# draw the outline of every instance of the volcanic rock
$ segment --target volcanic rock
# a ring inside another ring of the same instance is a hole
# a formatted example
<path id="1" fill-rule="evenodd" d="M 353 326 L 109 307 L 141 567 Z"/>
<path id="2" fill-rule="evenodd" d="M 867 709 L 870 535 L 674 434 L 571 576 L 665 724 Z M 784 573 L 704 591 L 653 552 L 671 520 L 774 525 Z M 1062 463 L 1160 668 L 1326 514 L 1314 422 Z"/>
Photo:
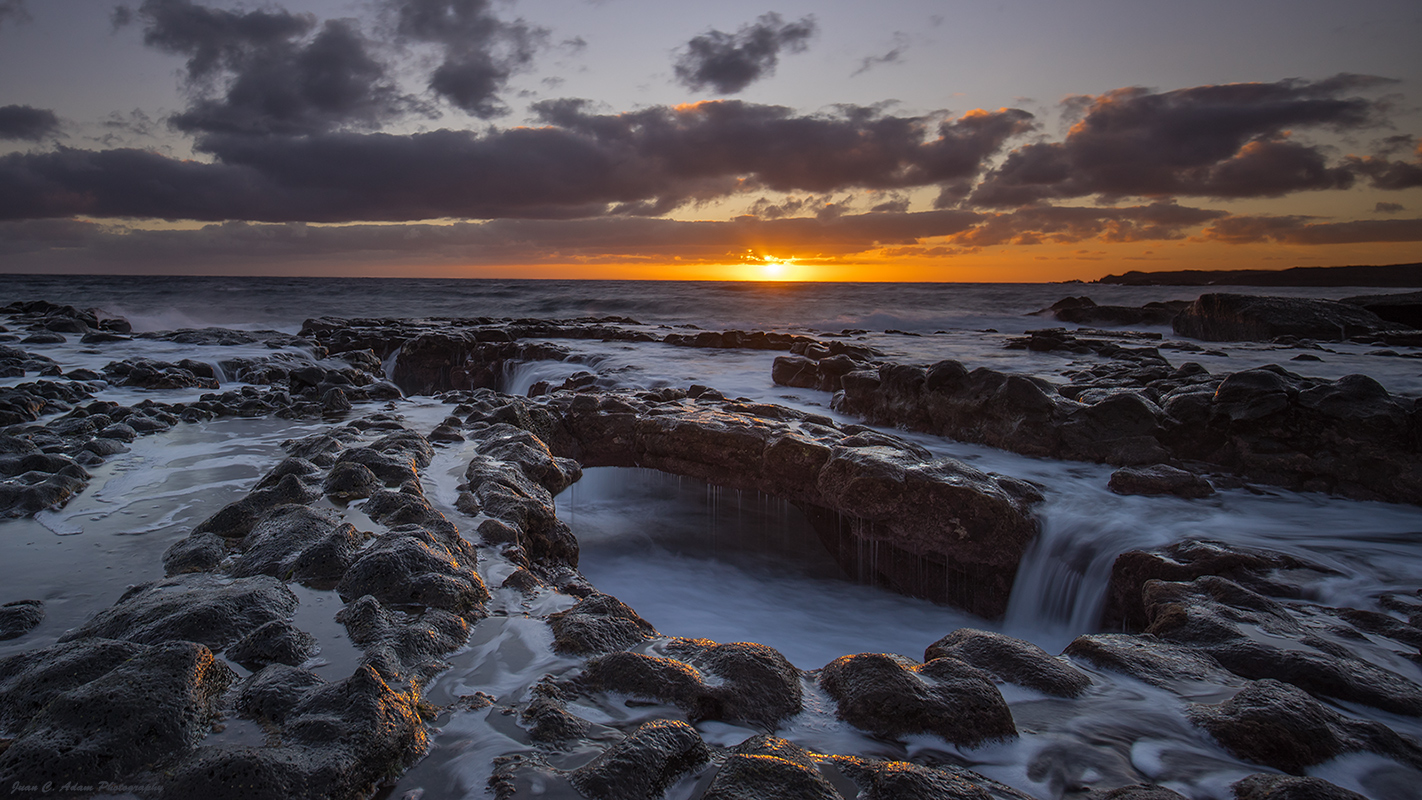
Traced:
<path id="1" fill-rule="evenodd" d="M 1285 336 L 1327 341 L 1341 341 L 1357 335 L 1375 333 L 1391 327 L 1386 321 L 1371 312 L 1352 304 L 1317 299 L 1272 297 L 1218 293 L 1202 295 L 1173 319 L 1172 326 L 1177 334 L 1207 341 L 1268 341 Z"/>
<path id="2" fill-rule="evenodd" d="M 840 657 L 822 669 L 818 685 L 836 701 L 839 718 L 879 736 L 896 737 L 910 734 L 935 733 L 954 745 L 974 746 L 990 740 L 1017 736 L 1009 709 L 987 674 L 953 658 L 942 658 L 919 665 L 899 656 L 867 653 Z"/>

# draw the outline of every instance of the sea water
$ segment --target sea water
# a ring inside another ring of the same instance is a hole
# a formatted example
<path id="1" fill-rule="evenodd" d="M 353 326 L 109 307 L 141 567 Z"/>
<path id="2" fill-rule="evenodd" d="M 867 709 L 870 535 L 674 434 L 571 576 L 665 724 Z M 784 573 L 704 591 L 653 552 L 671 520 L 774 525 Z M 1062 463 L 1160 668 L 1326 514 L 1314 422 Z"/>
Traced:
<path id="1" fill-rule="evenodd" d="M 1076 635 L 1096 630 L 1112 560 L 1123 551 L 1201 537 L 1289 552 L 1336 572 L 1307 588 L 1310 599 L 1327 605 L 1374 608 L 1380 594 L 1422 587 L 1422 509 L 1278 490 L 1227 490 L 1205 500 L 1116 496 L 1105 489 L 1109 467 L 1035 458 L 898 430 L 929 451 L 1043 486 L 1041 534 L 1025 554 L 1005 618 L 992 621 L 855 583 L 829 559 L 796 509 L 780 500 L 644 470 L 596 468 L 557 498 L 558 512 L 580 538 L 583 571 L 594 585 L 632 605 L 664 634 L 768 643 L 802 669 L 815 669 L 843 654 L 874 651 L 921 658 L 925 647 L 961 626 L 1000 630 L 1058 652 Z M 1089 295 L 1099 303 L 1131 305 L 1197 296 L 1200 288 L 1080 285 L 788 284 L 164 278 L 5 278 L 0 301 L 44 299 L 126 316 L 138 331 L 210 326 L 295 332 L 314 316 L 556 318 L 619 316 L 652 333 L 699 329 L 770 330 L 832 336 L 873 346 L 894 360 L 925 364 L 946 358 L 1062 382 L 1062 372 L 1097 362 L 1094 358 L 1005 349 L 1007 338 L 1040 327 L 1077 327 L 1030 314 L 1068 295 Z M 131 450 L 94 468 L 92 485 L 63 509 L 0 523 L 0 600 L 45 599 L 47 619 L 27 637 L 0 644 L 0 655 L 45 645 L 115 600 L 129 585 L 162 577 L 161 552 L 222 505 L 240 497 L 283 455 L 279 442 L 319 429 L 320 423 L 267 419 L 228 419 L 180 426 L 133 442 Z M 1258 768 L 1239 763 L 1186 721 L 1182 697 L 1079 664 L 1097 681 L 1086 697 L 1070 702 L 1004 686 L 1022 738 L 967 751 L 928 737 L 893 743 L 872 739 L 835 720 L 831 704 L 807 681 L 807 711 L 778 732 L 814 750 L 960 762 L 1039 797 L 1055 799 L 1080 787 L 1154 779 L 1196 798 L 1228 796 L 1228 784 Z M 711 385 L 726 394 L 835 416 L 826 393 L 777 386 L 769 379 L 774 352 L 683 348 L 656 343 L 555 340 L 574 354 L 570 361 L 513 364 L 503 378 L 507 392 L 588 370 L 607 388 Z M 558 594 L 531 600 L 495 588 L 491 611 L 427 692 L 436 703 L 481 690 L 515 704 L 542 675 L 576 669 L 577 661 L 552 654 L 543 615 L 573 602 Z M 492 758 L 532 747 L 495 709 L 443 718 L 431 755 L 401 780 L 395 796 L 418 791 L 426 799 L 483 796 Z M 1359 345 L 1327 344 L 1319 362 L 1292 362 L 1303 350 L 1256 343 L 1209 345 L 1216 355 L 1162 350 L 1175 366 L 1192 359 L 1219 373 L 1273 362 L 1317 378 L 1368 373 L 1396 393 L 1422 394 L 1422 363 Z M 269 348 L 198 347 L 147 340 L 88 346 L 71 343 L 22 346 L 72 369 L 133 357 L 219 361 L 240 355 L 273 355 Z M 1354 754 L 1317 767 L 1312 772 L 1377 800 L 1406 798 L 1422 776 L 1385 758 Z M 336 680 L 358 657 L 332 618 L 340 599 L 303 589 L 300 624 L 320 638 L 323 653 L 308 666 Z M 472 523 L 453 508 L 472 444 L 443 446 L 423 477 L 430 500 L 472 537 Z M 429 397 L 396 402 L 410 427 L 427 433 L 449 410 Z M 675 710 L 587 707 L 575 712 L 620 727 Z M 100 397 L 124 403 L 197 399 L 178 392 L 108 389 Z M 1337 298 L 1374 289 L 1240 289 L 1244 292 Z M 1346 711 L 1421 736 L 1418 721 L 1351 706 Z M 1363 655 L 1421 682 L 1416 664 L 1376 648 Z M 732 745 L 752 732 L 709 722 L 700 727 L 708 741 Z M 513 566 L 493 556 L 479 567 L 496 588 Z M 1234 689 L 1198 686 L 1194 701 L 1216 702 Z M 298 348 L 285 348 L 289 359 L 312 359 Z M 358 505 L 342 512 L 360 526 Z"/>

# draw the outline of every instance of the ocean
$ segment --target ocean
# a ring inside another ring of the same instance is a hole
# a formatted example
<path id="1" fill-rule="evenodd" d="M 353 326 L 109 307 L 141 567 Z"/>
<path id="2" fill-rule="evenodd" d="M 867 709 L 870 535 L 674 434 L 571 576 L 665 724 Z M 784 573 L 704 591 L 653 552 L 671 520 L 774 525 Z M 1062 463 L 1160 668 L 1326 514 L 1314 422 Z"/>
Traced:
<path id="1" fill-rule="evenodd" d="M 1022 563 L 1006 618 L 992 621 L 853 582 L 823 552 L 798 511 L 782 501 L 645 470 L 597 467 L 557 498 L 558 512 L 580 538 L 581 570 L 594 586 L 627 602 L 666 635 L 768 643 L 802 669 L 815 669 L 848 652 L 893 652 L 921 659 L 924 647 L 961 626 L 998 630 L 1058 652 L 1077 635 L 1097 630 L 1112 560 L 1126 550 L 1204 538 L 1292 553 L 1335 571 L 1305 588 L 1309 602 L 1374 610 L 1381 594 L 1422 588 L 1422 508 L 1257 487 L 1225 490 L 1205 500 L 1115 495 L 1106 489 L 1110 466 L 1034 458 L 912 432 L 893 431 L 935 453 L 1042 486 L 1041 533 Z M 1065 297 L 1086 295 L 1102 305 L 1195 298 L 1207 288 L 1072 284 L 806 284 L 681 282 L 4 276 L 0 303 L 41 299 L 126 317 L 138 332 L 212 326 L 293 333 L 312 317 L 620 319 L 627 326 L 660 334 L 687 329 L 780 331 L 843 338 L 874 346 L 894 361 L 923 364 L 946 359 L 1054 380 L 1095 357 L 1006 349 L 1007 339 L 1041 327 L 1078 327 L 1032 314 Z M 134 441 L 131 450 L 93 468 L 91 486 L 63 508 L 0 523 L 0 601 L 43 599 L 47 618 L 31 635 L 0 644 L 0 656 L 46 645 L 116 599 L 130 585 L 162 577 L 162 551 L 226 503 L 239 498 L 284 455 L 279 443 L 321 429 L 323 422 L 258 418 L 189 423 Z M 1151 779 L 1198 798 L 1227 797 L 1229 783 L 1253 771 L 1184 721 L 1184 699 L 1216 698 L 1224 687 L 1201 687 L 1183 696 L 1095 670 L 1096 688 L 1070 702 L 1004 686 L 1023 735 L 1015 742 L 960 749 L 926 737 L 886 743 L 810 710 L 777 733 L 816 751 L 933 758 L 962 764 L 1039 798 L 1057 800 L 1082 782 Z M 576 362 L 526 362 L 509 368 L 501 390 L 522 395 L 535 382 L 592 370 L 604 388 L 627 389 L 706 384 L 732 397 L 782 404 L 855 422 L 832 411 L 826 393 L 778 386 L 769 379 L 775 352 L 674 347 L 658 342 L 557 341 L 576 355 Z M 518 699 L 543 675 L 573 670 L 577 661 L 551 653 L 541 615 L 564 606 L 557 596 L 530 605 L 495 596 L 499 612 L 477 625 L 469 643 L 427 690 L 433 703 L 477 690 Z M 492 759 L 531 747 L 486 710 L 442 720 L 430 755 L 402 778 L 390 796 L 435 800 L 484 797 Z M 1263 343 L 1211 343 L 1208 353 L 1163 351 L 1175 366 L 1191 359 L 1218 373 L 1274 363 L 1315 378 L 1367 373 L 1396 394 L 1422 395 L 1422 361 L 1366 345 L 1328 343 L 1317 361 L 1294 361 L 1303 349 Z M 192 359 L 216 363 L 245 349 L 136 339 L 97 347 L 70 342 L 23 347 L 72 368 L 98 369 L 118 358 Z M 1380 756 L 1353 753 L 1310 770 L 1375 800 L 1408 798 L 1421 773 Z M 359 655 L 331 618 L 341 604 L 334 594 L 303 589 L 299 620 L 322 641 L 315 669 L 331 678 L 349 673 Z M 424 477 L 428 497 L 458 523 L 454 503 L 469 449 L 443 446 Z M 392 403 L 410 427 L 427 433 L 450 409 L 432 398 L 410 397 Z M 195 400 L 204 390 L 153 391 L 112 387 L 98 397 L 122 402 Z M 1240 293 L 1339 298 L 1379 289 L 1231 287 Z M 652 710 L 585 706 L 574 710 L 594 722 L 624 727 Z M 1347 712 L 1422 737 L 1422 721 L 1351 705 Z M 1422 667 L 1394 653 L 1369 651 L 1368 658 L 1422 684 Z M 748 734 L 735 726 L 708 722 L 698 728 L 709 743 L 732 744 Z M 256 724 L 235 720 L 219 737 L 235 743 L 262 741 Z M 512 568 L 493 557 L 480 565 L 491 588 Z M 694 787 L 678 785 L 667 796 L 691 797 Z M 1166 327 L 1136 327 L 1171 339 Z"/>

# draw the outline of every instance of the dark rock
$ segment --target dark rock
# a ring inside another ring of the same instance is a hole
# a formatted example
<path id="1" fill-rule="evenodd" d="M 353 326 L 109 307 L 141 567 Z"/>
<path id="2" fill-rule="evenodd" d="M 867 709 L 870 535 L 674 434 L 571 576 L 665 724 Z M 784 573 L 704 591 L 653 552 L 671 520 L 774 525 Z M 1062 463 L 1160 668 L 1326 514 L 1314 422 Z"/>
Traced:
<path id="1" fill-rule="evenodd" d="M 1117 494 L 1130 495 L 1173 495 L 1184 498 L 1202 498 L 1216 493 L 1213 487 L 1205 478 L 1177 468 L 1162 464 L 1140 467 L 1127 467 L 1114 471 L 1110 478 L 1108 488 Z"/>
<path id="2" fill-rule="evenodd" d="M 218 702 L 234 675 L 204 646 L 188 642 L 171 642 L 161 645 L 141 646 L 127 659 L 62 693 L 57 693 L 30 718 L 20 734 L 0 756 L 0 778 L 7 787 L 19 782 L 61 786 L 67 782 L 85 785 L 116 781 L 131 773 L 166 762 L 190 750 L 204 736 L 218 709 Z M 83 642 L 80 647 L 112 649 L 110 642 Z M 73 655 L 73 645 L 65 650 Z"/>
<path id="3" fill-rule="evenodd" d="M 520 713 L 520 720 L 528 729 L 530 738 L 537 742 L 554 745 L 561 744 L 585 737 L 590 729 L 590 723 L 568 712 L 563 704 L 548 696 L 537 696 Z"/>
<path id="4" fill-rule="evenodd" d="M 242 542 L 243 552 L 232 568 L 232 575 L 239 577 L 264 574 L 285 580 L 319 585 L 334 584 L 354 561 L 365 539 L 351 524 L 338 522 L 334 514 L 311 509 L 302 505 L 288 504 L 274 507 L 265 513 Z"/>
<path id="5" fill-rule="evenodd" d="M 379 478 L 365 465 L 351 461 L 337 462 L 323 481 L 322 489 L 327 495 L 340 500 L 346 500 L 369 497 L 381 489 L 383 485 Z"/>
<path id="6" fill-rule="evenodd" d="M 986 673 L 954 659 L 942 658 L 920 665 L 898 656 L 868 653 L 840 657 L 822 669 L 818 685 L 836 701 L 839 718 L 879 736 L 896 737 L 912 734 L 935 733 L 954 745 L 975 746 L 989 740 L 1015 737 L 1017 733 L 1009 708 Z"/>
<path id="7" fill-rule="evenodd" d="M 832 761 L 840 771 L 863 790 L 859 796 L 864 800 L 1028 800 L 1028 796 L 969 770 L 948 766 L 932 768 L 901 761 L 880 761 L 848 756 L 832 756 Z"/>
<path id="8" fill-rule="evenodd" d="M 20 340 L 21 344 L 60 344 L 64 343 L 68 340 L 62 333 L 46 330 L 34 333 Z"/>
<path id="9" fill-rule="evenodd" d="M 215 571 L 227 554 L 226 539 L 211 533 L 200 533 L 191 535 L 175 543 L 166 550 L 163 556 L 163 562 L 166 575 L 171 576 L 188 573 Z"/>
<path id="10" fill-rule="evenodd" d="M 131 588 L 115 604 L 61 637 L 60 642 L 94 638 L 116 639 L 153 644 L 174 640 L 188 640 L 219 649 L 270 621 L 287 618 L 298 605 L 297 597 L 280 581 L 264 576 L 225 581 L 210 575 L 200 573 L 167 578 Z"/>
<path id="11" fill-rule="evenodd" d="M 383 602 L 397 605 L 416 604 L 443 609 L 462 616 L 480 616 L 489 594 L 475 568 L 477 558 L 474 548 L 455 534 L 447 537 L 417 526 L 396 527 L 362 551 L 337 584 L 337 590 L 344 599 L 351 600 L 369 594 Z"/>
<path id="12" fill-rule="evenodd" d="M 325 683 L 323 679 L 311 671 L 282 663 L 270 663 L 242 682 L 235 705 L 242 713 L 257 719 L 279 724 L 284 721 L 286 717 L 312 689 Z"/>
<path id="13" fill-rule="evenodd" d="M 334 463 L 357 463 L 365 466 L 386 485 L 398 485 L 418 480 L 417 465 L 412 457 L 399 453 L 384 453 L 372 447 L 352 447 L 341 451 Z"/>
<path id="14" fill-rule="evenodd" d="M 1255 773 L 1233 784 L 1235 800 L 1366 800 L 1363 796 L 1351 791 L 1343 789 L 1320 778 L 1310 777 L 1299 777 L 1262 773 Z"/>
<path id="15" fill-rule="evenodd" d="M 1384 320 L 1409 328 L 1422 328 L 1422 292 L 1412 292 L 1395 294 L 1358 296 L 1343 298 L 1340 302 L 1358 306 L 1376 315 Z"/>
<path id="16" fill-rule="evenodd" d="M 286 504 L 307 504 L 319 498 L 320 492 L 307 486 L 297 474 L 287 474 L 278 480 L 277 484 L 271 488 L 253 491 L 247 497 L 227 505 L 194 528 L 194 533 L 213 533 L 226 538 L 240 538 L 246 536 L 267 511 L 276 506 Z"/>
<path id="17" fill-rule="evenodd" d="M 369 517 L 388 526 L 419 525 L 446 530 L 451 529 L 451 525 L 441 513 L 435 510 L 424 496 L 417 482 L 412 482 L 402 487 L 400 491 L 378 490 L 359 508 Z"/>
<path id="18" fill-rule="evenodd" d="M 1285 606 L 1218 576 L 1205 576 L 1188 583 L 1153 581 L 1146 585 L 1143 599 L 1150 622 L 1145 632 L 1204 653 L 1235 674 L 1248 679 L 1275 679 L 1287 682 L 1311 693 L 1359 703 L 1399 713 L 1422 717 L 1422 687 L 1396 673 L 1378 666 L 1314 634 Z M 1271 639 L 1287 642 L 1281 645 L 1271 644 Z"/>
<path id="19" fill-rule="evenodd" d="M 1087 795 L 1086 800 L 1189 800 L 1185 796 L 1161 786 L 1150 784 L 1140 784 L 1121 787 L 1105 791 L 1095 791 Z"/>
<path id="20" fill-rule="evenodd" d="M 1228 685 L 1232 680 L 1228 673 L 1213 659 L 1192 649 L 1159 641 L 1155 637 L 1117 634 L 1092 634 L 1078 637 L 1064 650 L 1064 655 L 1085 660 L 1100 668 L 1115 671 L 1153 685 L 1168 688 L 1181 682 L 1204 682 Z"/>
<path id="21" fill-rule="evenodd" d="M 43 602 L 39 600 L 19 600 L 0 605 L 0 640 L 14 639 L 24 635 L 37 626 L 44 618 Z"/>
<path id="22" fill-rule="evenodd" d="M 684 722 L 667 720 L 655 720 L 643 724 L 589 763 L 573 771 L 569 777 L 573 786 L 589 800 L 650 800 L 659 796 L 682 775 L 708 762 L 710 752 L 694 728 Z"/>
<path id="23" fill-rule="evenodd" d="M 708 718 L 750 723 L 771 730 L 782 720 L 800 713 L 802 706 L 802 691 L 799 671 L 775 649 L 756 643 L 735 643 L 717 644 L 708 640 L 677 638 L 668 643 L 666 651 L 719 679 L 706 687 L 709 700 Z"/>
<path id="24" fill-rule="evenodd" d="M 702 796 L 702 800 L 840 800 L 841 796 L 820 772 L 816 763 L 810 754 L 793 743 L 766 735 L 753 737 L 738 745 L 722 765 Z"/>
<path id="25" fill-rule="evenodd" d="M 624 650 L 658 635 L 655 629 L 628 606 L 610 595 L 594 594 L 582 600 L 567 610 L 548 615 L 547 621 L 554 634 L 554 649 L 559 652 L 577 655 L 589 655 Z"/>
<path id="26" fill-rule="evenodd" d="M 1269 341 L 1284 335 L 1326 341 L 1341 341 L 1360 334 L 1374 333 L 1390 327 L 1386 321 L 1359 306 L 1330 300 L 1223 294 L 1204 294 L 1173 319 L 1172 326 L 1177 334 L 1207 341 Z"/>
<path id="27" fill-rule="evenodd" d="M 287 620 L 274 620 L 264 624 L 227 647 L 226 656 L 230 660 L 255 669 L 274 663 L 299 666 L 318 651 L 315 636 L 298 629 Z"/>
<path id="28" fill-rule="evenodd" d="M 309 460 L 295 457 L 287 457 L 271 470 L 254 486 L 254 490 L 264 490 L 273 488 L 279 484 L 282 478 L 288 475 L 295 475 L 303 480 L 303 482 L 310 481 L 314 482 L 315 476 L 320 472 L 320 468 Z"/>
<path id="29" fill-rule="evenodd" d="M 925 662 L 946 657 L 954 658 L 991 674 L 1001 680 L 1024 686 L 1052 695 L 1073 698 L 1085 691 L 1092 683 L 1087 675 L 1031 643 L 994 632 L 961 628 L 930 645 L 924 653 Z"/>
<path id="30" fill-rule="evenodd" d="M 1298 589 L 1271 576 L 1283 571 L 1306 570 L 1318 575 L 1330 574 L 1331 571 L 1284 554 L 1207 540 L 1191 540 L 1148 551 L 1129 551 L 1118 556 L 1113 566 L 1102 623 L 1105 628 L 1140 632 L 1148 623 L 1142 592 L 1147 581 L 1189 582 L 1206 575 L 1221 576 L 1252 590 L 1278 597 L 1298 597 Z"/>
<path id="31" fill-rule="evenodd" d="M 1206 730 L 1228 750 L 1239 758 L 1294 774 L 1301 774 L 1304 768 L 1325 762 L 1348 752 L 1368 751 L 1382 754 L 1414 767 L 1422 766 L 1422 746 L 1397 734 L 1380 723 L 1350 719 L 1329 709 L 1298 688 L 1272 679 L 1253 682 L 1233 697 L 1217 706 L 1195 705 L 1188 712 L 1192 721 Z"/>

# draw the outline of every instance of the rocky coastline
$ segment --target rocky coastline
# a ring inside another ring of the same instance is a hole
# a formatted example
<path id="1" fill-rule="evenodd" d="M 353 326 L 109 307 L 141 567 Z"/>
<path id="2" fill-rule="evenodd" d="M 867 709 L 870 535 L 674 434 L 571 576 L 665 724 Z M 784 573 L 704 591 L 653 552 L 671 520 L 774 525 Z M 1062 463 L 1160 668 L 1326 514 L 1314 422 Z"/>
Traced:
<path id="1" fill-rule="evenodd" d="M 1160 351 L 1203 346 L 1116 333 L 1044 328 L 1005 345 L 1041 353 L 1089 353 L 1102 360 L 1059 383 L 959 363 L 901 364 L 854 340 L 751 331 L 646 332 L 632 320 L 310 319 L 297 335 L 210 329 L 134 335 L 125 321 L 45 302 L 5 306 L 0 374 L 24 380 L 0 389 L 0 512 L 16 518 L 59 507 L 86 489 L 91 469 L 146 436 L 217 417 L 276 417 L 318 424 L 320 431 L 293 439 L 247 494 L 202 521 L 162 556 L 165 569 L 51 644 L 0 658 L 0 786 L 55 786 L 59 795 L 89 796 L 115 785 L 143 798 L 360 798 L 383 792 L 427 752 L 437 729 L 457 714 L 501 714 L 531 746 L 497 760 L 487 789 L 496 797 L 660 798 L 672 785 L 694 798 L 1025 798 L 1029 796 L 945 757 L 893 758 L 878 752 L 815 753 L 790 740 L 789 721 L 818 712 L 881 742 L 930 740 L 945 753 L 1013 740 L 1035 723 L 1015 717 L 1004 694 L 1029 689 L 1050 702 L 1082 697 L 1115 674 L 1171 694 L 1199 735 L 1257 771 L 1230 784 L 1239 800 L 1361 797 L 1305 771 L 1346 754 L 1369 754 L 1422 771 L 1422 743 L 1348 707 L 1422 718 L 1422 689 L 1398 664 L 1422 664 L 1422 589 L 1402 586 L 1375 610 L 1321 606 L 1298 587 L 1330 569 L 1282 554 L 1198 540 L 1118 556 L 1101 625 L 1055 656 L 1026 641 L 983 629 L 945 630 L 921 657 L 851 652 L 817 670 L 802 670 L 765 644 L 669 637 L 578 572 L 579 543 L 552 500 L 591 467 L 638 466 L 774 496 L 798 506 L 844 571 L 867 582 L 1000 619 L 1024 553 L 1038 534 L 1040 491 L 1029 482 L 934 456 L 882 427 L 904 428 L 1039 457 L 1113 464 L 1112 491 L 1197 497 L 1250 483 L 1396 503 L 1422 504 L 1422 404 L 1361 375 L 1321 381 L 1274 366 L 1215 375 L 1190 361 L 1173 368 Z M 775 350 L 774 382 L 832 393 L 833 408 L 868 425 L 737 398 L 703 385 L 631 391 L 601 385 L 595 371 L 513 397 L 496 390 L 511 363 L 579 358 L 557 340 L 654 341 L 673 347 Z M 546 629 L 564 664 L 523 695 L 466 692 L 440 706 L 426 692 L 482 621 L 509 614 L 509 601 Z M 137 335 L 179 344 L 266 346 L 272 354 L 206 361 L 115 358 L 102 371 L 70 369 L 25 347 L 67 335 L 109 349 Z M 1116 800 L 1183 798 L 1118 765 L 1088 768 L 1069 752 L 1033 761 L 1063 796 Z M 330 681 L 306 667 L 317 639 L 292 621 L 300 589 L 335 593 L 343 605 L 333 619 L 360 653 L 351 675 Z M 441 510 L 424 481 L 441 448 L 469 447 L 455 508 Z M 1232 321 L 1238 331 L 1277 311 L 1201 299 L 1170 318 Z M 0 597 L 0 638 L 21 640 L 44 618 L 43 602 Z M 449 409 L 429 431 L 410 428 L 392 401 L 429 394 Z M 620 726 L 585 709 L 619 705 L 663 708 L 665 716 Z M 1409 343 L 1418 333 L 1370 320 L 1339 337 Z M 755 731 L 734 745 L 710 740 L 697 726 L 711 721 Z M 228 742 L 214 732 L 236 719 L 259 727 L 262 742 Z M 129 406 L 100 397 L 112 385 L 154 392 Z M 195 400 L 157 400 L 174 390 L 209 390 Z"/>

